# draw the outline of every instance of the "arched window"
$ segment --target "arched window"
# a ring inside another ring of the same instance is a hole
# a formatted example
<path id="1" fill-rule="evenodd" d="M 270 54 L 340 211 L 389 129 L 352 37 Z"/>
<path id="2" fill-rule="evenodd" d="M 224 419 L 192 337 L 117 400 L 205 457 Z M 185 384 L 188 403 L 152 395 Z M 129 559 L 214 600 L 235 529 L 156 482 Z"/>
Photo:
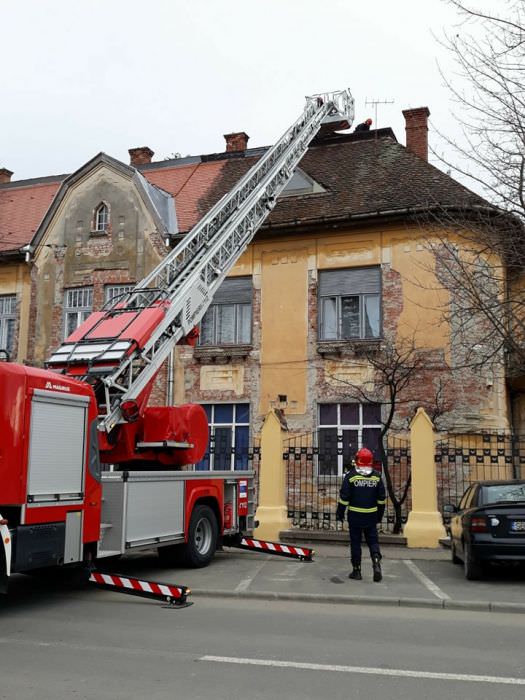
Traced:
<path id="1" fill-rule="evenodd" d="M 94 223 L 94 231 L 106 231 L 108 227 L 109 221 L 109 211 L 108 207 L 105 203 L 101 203 L 97 208 L 95 212 Z"/>

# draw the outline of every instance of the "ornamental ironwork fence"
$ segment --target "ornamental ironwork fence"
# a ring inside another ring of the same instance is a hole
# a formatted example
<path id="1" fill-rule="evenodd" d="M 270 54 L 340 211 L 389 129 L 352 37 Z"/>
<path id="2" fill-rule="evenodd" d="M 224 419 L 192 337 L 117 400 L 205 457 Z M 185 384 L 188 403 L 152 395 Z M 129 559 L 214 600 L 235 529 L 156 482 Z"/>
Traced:
<path id="1" fill-rule="evenodd" d="M 438 508 L 442 511 L 445 504 L 457 505 L 466 489 L 474 482 L 480 480 L 500 480 L 525 478 L 525 437 L 502 431 L 486 431 L 478 434 L 456 434 L 437 439 L 435 443 L 435 457 L 438 497 Z"/>
<path id="2" fill-rule="evenodd" d="M 293 527 L 316 530 L 339 530 L 348 528 L 346 522 L 342 525 L 336 521 L 335 515 L 344 469 L 338 474 L 328 474 L 325 465 L 337 465 L 343 452 L 342 435 L 332 442 L 318 440 L 318 433 L 314 432 L 295 436 L 284 440 L 283 456 L 286 466 L 288 516 L 292 522 Z M 391 491 L 397 499 L 405 498 L 400 510 L 401 522 L 405 522 L 410 506 L 410 452 L 408 437 L 390 434 L 387 439 L 385 463 L 386 469 L 379 461 L 376 468 L 382 470 L 386 482 L 390 479 Z M 392 529 L 396 520 L 396 513 L 391 499 L 387 497 L 387 504 L 382 525 L 383 530 Z"/>

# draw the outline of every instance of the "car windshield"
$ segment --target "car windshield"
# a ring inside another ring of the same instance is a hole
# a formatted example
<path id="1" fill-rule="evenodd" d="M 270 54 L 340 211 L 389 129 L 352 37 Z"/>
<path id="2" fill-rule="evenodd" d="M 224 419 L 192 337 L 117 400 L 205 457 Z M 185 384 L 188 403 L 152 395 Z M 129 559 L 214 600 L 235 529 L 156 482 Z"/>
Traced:
<path id="1" fill-rule="evenodd" d="M 485 504 L 497 503 L 505 501 L 518 502 L 525 502 L 525 483 L 519 483 L 517 484 L 498 484 L 486 486 L 484 488 L 484 496 L 483 500 Z"/>

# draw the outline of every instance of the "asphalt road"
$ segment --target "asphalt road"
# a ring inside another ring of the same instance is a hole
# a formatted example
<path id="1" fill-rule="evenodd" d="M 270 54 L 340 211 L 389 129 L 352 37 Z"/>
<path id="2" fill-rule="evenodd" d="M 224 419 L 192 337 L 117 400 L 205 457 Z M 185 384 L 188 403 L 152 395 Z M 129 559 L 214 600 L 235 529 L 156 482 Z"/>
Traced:
<path id="1" fill-rule="evenodd" d="M 192 608 L 170 610 L 155 602 L 92 589 L 77 591 L 55 589 L 21 576 L 14 587 L 8 605 L 0 609 L 0 700 L 116 700 L 146 697 L 150 700 L 222 699 L 265 700 L 282 697 L 291 700 L 402 697 L 406 700 L 464 700 L 496 697 L 500 700 L 523 699 L 525 691 L 525 652 L 523 646 L 524 615 L 455 611 L 235 599 L 197 598 Z"/>

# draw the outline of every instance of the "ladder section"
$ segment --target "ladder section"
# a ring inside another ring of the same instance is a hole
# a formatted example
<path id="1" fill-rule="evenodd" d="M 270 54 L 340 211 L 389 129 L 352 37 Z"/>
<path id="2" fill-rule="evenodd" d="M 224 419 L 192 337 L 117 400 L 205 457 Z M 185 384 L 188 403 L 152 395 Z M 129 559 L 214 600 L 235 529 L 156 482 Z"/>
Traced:
<path id="1" fill-rule="evenodd" d="M 185 337 L 199 322 L 210 304 L 217 289 L 248 245 L 277 202 L 277 198 L 291 178 L 296 167 L 306 152 L 310 143 L 324 123 L 344 121 L 347 127 L 353 120 L 353 100 L 348 90 L 309 96 L 302 115 L 245 175 L 228 194 L 224 196 L 166 257 L 163 261 L 130 292 L 114 302 L 96 318 L 94 313 L 77 332 L 81 337 L 72 335 L 48 362 L 51 366 L 67 368 L 72 364 L 89 363 L 88 373 L 101 374 L 106 394 L 105 415 L 101 416 L 100 428 L 109 432 L 122 418 L 120 404 L 124 401 L 135 400 L 153 379 L 175 343 Z M 141 329 L 141 339 L 129 333 L 130 326 Z M 141 325 L 141 319 L 147 313 L 149 318 Z M 86 334 L 86 327 L 93 317 L 93 321 Z"/>

